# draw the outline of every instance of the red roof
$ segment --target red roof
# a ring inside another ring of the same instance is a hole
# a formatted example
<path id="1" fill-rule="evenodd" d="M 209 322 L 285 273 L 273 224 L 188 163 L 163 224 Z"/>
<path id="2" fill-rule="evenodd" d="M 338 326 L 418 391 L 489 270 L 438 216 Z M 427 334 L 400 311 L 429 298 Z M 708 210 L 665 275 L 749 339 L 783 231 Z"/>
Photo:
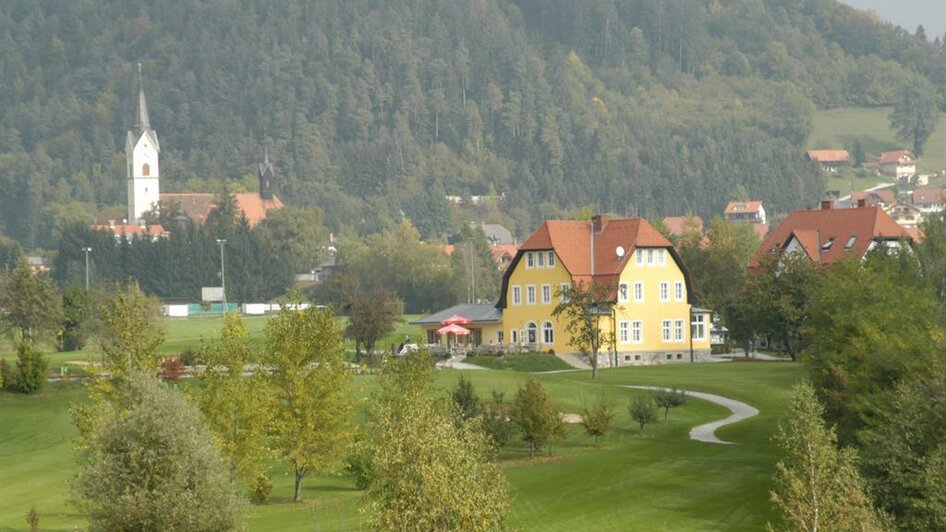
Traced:
<path id="1" fill-rule="evenodd" d="M 725 214 L 750 213 L 758 212 L 762 207 L 762 201 L 734 201 L 728 203 L 724 212 Z"/>
<path id="2" fill-rule="evenodd" d="M 682 236 L 686 229 L 686 223 L 689 218 L 696 222 L 698 230 L 702 231 L 703 225 L 703 221 L 700 217 L 696 216 L 689 217 L 685 216 L 676 216 L 672 217 L 667 217 L 663 218 L 663 222 L 672 235 L 677 236 Z"/>
<path id="3" fill-rule="evenodd" d="M 117 236 L 127 235 L 128 236 L 140 236 L 144 235 L 156 237 L 161 237 L 166 236 L 170 233 L 164 227 L 159 224 L 144 225 L 134 224 L 96 224 L 92 225 L 92 230 L 103 231 L 107 231 L 113 233 Z"/>
<path id="4" fill-rule="evenodd" d="M 913 191 L 912 200 L 913 204 L 918 205 L 932 205 L 946 202 L 946 193 L 943 189 L 929 188 L 919 188 Z"/>
<path id="5" fill-rule="evenodd" d="M 807 158 L 822 163 L 849 163 L 851 158 L 849 152 L 846 150 L 808 150 L 806 153 Z"/>
<path id="6" fill-rule="evenodd" d="M 868 205 L 875 206 L 880 203 L 889 206 L 897 204 L 896 196 L 892 190 L 888 189 L 882 189 L 880 190 L 855 192 L 851 194 L 851 203 L 856 206 L 858 201 L 862 200 L 866 200 Z"/>
<path id="7" fill-rule="evenodd" d="M 497 264 L 502 265 L 506 262 L 510 261 L 515 257 L 518 250 L 518 246 L 514 244 L 495 244 L 490 247 L 491 254 L 493 259 Z"/>
<path id="8" fill-rule="evenodd" d="M 204 224 L 210 212 L 215 208 L 217 195 L 208 193 L 161 193 L 161 200 L 165 202 L 176 202 L 189 217 L 199 224 Z M 251 228 L 266 218 L 266 212 L 271 209 L 279 209 L 283 207 L 283 203 L 275 196 L 270 200 L 263 199 L 257 192 L 234 193 L 238 209 L 244 213 Z"/>
<path id="9" fill-rule="evenodd" d="M 773 251 L 785 248 L 793 239 L 797 240 L 810 258 L 823 264 L 829 264 L 850 253 L 855 253 L 859 256 L 864 256 L 873 240 L 895 240 L 903 237 L 910 239 L 910 235 L 879 207 L 863 207 L 848 209 L 838 209 L 830 208 L 818 210 L 796 211 L 790 214 L 763 242 L 750 264 L 750 269 L 757 268 L 762 257 Z"/>
<path id="10" fill-rule="evenodd" d="M 916 159 L 909 150 L 903 149 L 900 150 L 888 151 L 881 154 L 878 160 L 879 164 L 894 164 L 900 162 L 901 158 L 906 157 L 912 162 Z"/>
<path id="11" fill-rule="evenodd" d="M 767 235 L 770 227 L 770 225 L 766 223 L 755 223 L 757 224 L 752 224 L 754 233 L 762 239 Z"/>

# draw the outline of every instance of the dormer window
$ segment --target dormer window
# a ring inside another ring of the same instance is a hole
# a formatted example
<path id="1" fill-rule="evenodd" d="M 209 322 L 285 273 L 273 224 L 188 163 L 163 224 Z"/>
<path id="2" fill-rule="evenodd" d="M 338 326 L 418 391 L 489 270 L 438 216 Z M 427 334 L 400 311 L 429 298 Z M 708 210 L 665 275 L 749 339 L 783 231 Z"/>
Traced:
<path id="1" fill-rule="evenodd" d="M 847 241 L 845 245 L 845 250 L 850 250 L 855 244 L 857 239 L 857 235 L 852 235 Z"/>
<path id="2" fill-rule="evenodd" d="M 830 237 L 832 238 L 829 238 L 823 243 L 821 247 L 822 251 L 825 251 L 830 250 L 834 242 L 834 237 Z"/>
<path id="3" fill-rule="evenodd" d="M 734 208 L 735 211 L 741 211 L 745 210 L 745 206 L 743 205 L 735 205 Z"/>

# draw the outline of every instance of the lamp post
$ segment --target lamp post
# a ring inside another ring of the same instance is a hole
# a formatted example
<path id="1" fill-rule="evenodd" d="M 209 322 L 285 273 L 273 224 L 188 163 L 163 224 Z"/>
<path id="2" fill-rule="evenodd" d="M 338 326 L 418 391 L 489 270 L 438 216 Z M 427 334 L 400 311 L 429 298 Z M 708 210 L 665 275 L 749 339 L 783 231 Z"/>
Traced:
<path id="1" fill-rule="evenodd" d="M 220 248 L 220 261 L 221 281 L 221 285 L 223 296 L 224 313 L 226 313 L 228 309 L 227 302 L 225 279 L 224 246 L 226 242 L 226 239 L 215 239 Z"/>
<path id="2" fill-rule="evenodd" d="M 90 284 L 89 269 L 89 254 L 93 249 L 90 247 L 83 247 L 82 250 L 85 255 L 85 287 L 88 292 Z"/>

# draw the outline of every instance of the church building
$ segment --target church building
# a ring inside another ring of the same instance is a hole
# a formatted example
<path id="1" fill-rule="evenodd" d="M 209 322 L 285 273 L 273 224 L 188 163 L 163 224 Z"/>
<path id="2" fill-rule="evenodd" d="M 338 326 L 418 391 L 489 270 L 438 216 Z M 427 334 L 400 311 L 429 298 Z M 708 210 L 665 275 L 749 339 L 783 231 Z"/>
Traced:
<path id="1" fill-rule="evenodd" d="M 148 107 L 143 85 L 142 70 L 138 63 L 138 88 L 135 126 L 127 132 L 126 143 L 127 218 L 118 224 L 113 220 L 93 225 L 94 229 L 111 231 L 117 236 L 149 235 L 153 238 L 167 236 L 167 231 L 160 225 L 145 223 L 144 215 L 163 205 L 173 205 L 194 222 L 203 224 L 209 214 L 216 206 L 217 193 L 161 193 L 159 164 L 160 146 L 157 134 L 150 124 Z M 264 149 L 263 160 L 258 167 L 259 192 L 243 192 L 234 194 L 238 208 L 246 217 L 251 228 L 263 220 L 269 210 L 282 208 L 283 204 L 274 191 L 276 179 L 274 167 L 269 158 L 268 149 Z"/>

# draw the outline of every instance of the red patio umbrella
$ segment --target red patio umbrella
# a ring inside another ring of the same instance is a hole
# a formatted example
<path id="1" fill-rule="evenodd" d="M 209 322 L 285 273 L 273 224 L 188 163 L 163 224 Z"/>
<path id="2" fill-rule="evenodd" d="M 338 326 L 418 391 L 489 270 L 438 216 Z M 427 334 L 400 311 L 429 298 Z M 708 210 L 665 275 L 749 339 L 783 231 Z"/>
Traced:
<path id="1" fill-rule="evenodd" d="M 469 325 L 473 323 L 473 320 L 462 316 L 456 315 L 456 314 L 440 322 L 440 325 Z"/>
<path id="2" fill-rule="evenodd" d="M 448 348 L 449 346 L 449 335 L 454 335 L 454 337 L 471 334 L 470 330 L 456 324 L 449 324 L 440 328 L 435 332 L 439 335 L 448 335 Z"/>

